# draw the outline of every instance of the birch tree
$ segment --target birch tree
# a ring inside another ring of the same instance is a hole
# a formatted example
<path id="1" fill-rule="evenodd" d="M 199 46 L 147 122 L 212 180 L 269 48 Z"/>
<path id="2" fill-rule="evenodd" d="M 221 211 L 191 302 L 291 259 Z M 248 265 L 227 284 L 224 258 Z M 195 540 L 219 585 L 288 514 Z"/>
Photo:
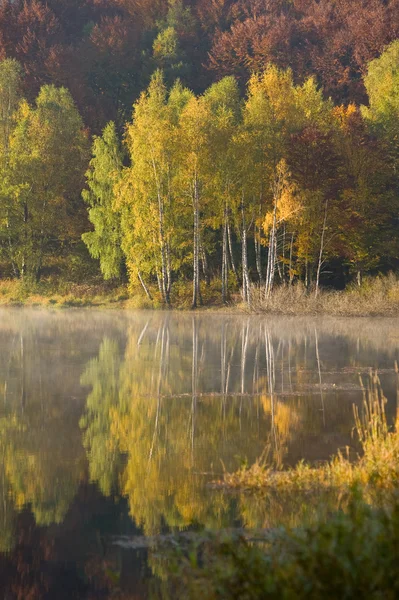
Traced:
<path id="1" fill-rule="evenodd" d="M 181 253 L 179 233 L 182 226 L 179 204 L 176 189 L 176 181 L 180 158 L 180 143 L 178 133 L 179 114 L 192 95 L 177 83 L 169 95 L 164 83 L 162 73 L 158 71 L 154 75 L 147 91 L 143 93 L 133 108 L 133 122 L 127 126 L 126 142 L 132 165 L 125 170 L 122 183 L 119 189 L 119 203 L 125 207 L 122 217 L 122 224 L 124 239 L 123 244 L 131 273 L 135 272 L 139 274 L 142 269 L 150 275 L 157 275 L 162 300 L 168 307 L 171 302 L 172 272 L 175 263 L 176 268 Z"/>
<path id="2" fill-rule="evenodd" d="M 230 265 L 236 270 L 231 245 L 231 233 L 232 215 L 234 208 L 234 189 L 237 178 L 237 167 L 235 158 L 233 138 L 240 119 L 240 102 L 238 86 L 234 78 L 227 77 L 209 88 L 204 95 L 204 100 L 208 113 L 208 140 L 210 155 L 210 171 L 208 175 L 211 196 L 215 199 L 215 203 L 210 203 L 210 210 L 208 211 L 207 224 L 222 230 L 222 263 L 221 267 L 222 283 L 222 302 L 226 302 L 229 295 L 228 285 Z"/>
<path id="3" fill-rule="evenodd" d="M 262 222 L 262 215 L 277 207 L 276 199 L 280 192 L 276 191 L 279 186 L 270 183 L 280 181 L 279 166 L 280 162 L 285 156 L 289 134 L 295 120 L 295 90 L 291 71 L 282 71 L 271 65 L 263 73 L 252 77 L 248 85 L 248 96 L 244 108 L 243 129 L 241 137 L 246 148 L 243 154 L 247 156 L 246 167 L 242 176 L 243 181 L 242 204 L 243 275 L 247 269 L 246 264 L 246 230 L 244 233 L 245 211 L 249 211 L 252 219 L 260 226 Z M 273 284 L 277 252 L 277 230 L 273 226 L 269 231 L 266 281 L 265 292 L 269 293 Z M 260 268 L 260 257 L 258 253 L 258 268 Z M 247 285 L 243 285 L 244 291 Z"/>
<path id="4" fill-rule="evenodd" d="M 210 152 L 208 130 L 208 121 L 209 112 L 203 97 L 199 98 L 192 97 L 182 112 L 180 122 L 181 143 L 183 148 L 181 168 L 181 179 L 182 191 L 192 208 L 193 254 L 193 292 L 192 307 L 196 308 L 202 301 L 200 286 L 200 260 L 202 216 L 204 211 L 207 198 L 207 173 L 209 173 L 210 157 Z"/>

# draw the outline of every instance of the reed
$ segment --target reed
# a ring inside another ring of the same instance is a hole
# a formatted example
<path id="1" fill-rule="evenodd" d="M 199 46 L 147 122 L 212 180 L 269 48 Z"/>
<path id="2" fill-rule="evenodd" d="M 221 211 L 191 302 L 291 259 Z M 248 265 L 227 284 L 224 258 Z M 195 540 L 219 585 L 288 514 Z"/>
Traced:
<path id="1" fill-rule="evenodd" d="M 215 482 L 213 485 L 232 489 L 249 490 L 270 490 L 290 493 L 295 490 L 312 491 L 319 489 L 347 489 L 356 484 L 364 488 L 375 487 L 388 489 L 396 486 L 399 480 L 399 432 L 396 421 L 391 427 L 388 423 L 385 409 L 386 401 L 377 372 L 371 371 L 365 381 L 360 377 L 360 381 L 363 392 L 363 401 L 361 411 L 354 405 L 354 433 L 359 444 L 359 453 L 356 460 L 351 460 L 348 449 L 339 453 L 326 463 L 314 466 L 301 462 L 293 468 L 285 470 L 274 468 L 262 458 L 249 467 L 243 467 L 232 473 L 225 473 L 223 479 Z"/>
<path id="2" fill-rule="evenodd" d="M 342 291 L 330 290 L 320 290 L 316 296 L 314 289 L 308 289 L 300 282 L 292 286 L 286 285 L 276 286 L 271 294 L 265 297 L 264 289 L 253 285 L 251 292 L 251 301 L 250 306 L 241 306 L 242 310 L 259 313 L 264 313 L 288 315 L 321 315 L 344 316 L 393 316 L 399 314 L 399 278 L 393 274 L 388 275 L 365 279 L 361 286 L 351 285 Z"/>

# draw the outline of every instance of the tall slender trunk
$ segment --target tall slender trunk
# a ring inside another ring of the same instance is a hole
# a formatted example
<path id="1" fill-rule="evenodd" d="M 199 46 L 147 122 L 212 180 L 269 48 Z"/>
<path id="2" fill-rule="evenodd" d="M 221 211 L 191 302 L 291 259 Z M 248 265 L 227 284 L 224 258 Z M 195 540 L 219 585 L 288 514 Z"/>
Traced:
<path id="1" fill-rule="evenodd" d="M 152 301 L 152 297 L 150 293 L 148 288 L 145 283 L 139 270 L 138 273 L 138 278 L 148 299 L 151 301 Z"/>
<path id="2" fill-rule="evenodd" d="M 222 248 L 222 302 L 226 303 L 228 299 L 228 237 L 228 233 L 227 229 L 228 225 L 228 219 L 227 206 L 225 206 L 224 213 L 223 227 Z"/>
<path id="3" fill-rule="evenodd" d="M 27 226 L 29 218 L 29 214 L 27 202 L 24 202 L 23 209 L 23 216 L 24 238 L 24 245 L 21 262 L 21 271 L 20 269 L 21 278 L 24 279 L 26 275 L 26 253 L 28 242 L 28 233 Z"/>
<path id="4" fill-rule="evenodd" d="M 202 243 L 200 245 L 200 254 L 203 272 L 206 284 L 208 287 L 210 284 L 210 276 L 208 263 L 207 256 L 206 252 Z"/>
<path id="5" fill-rule="evenodd" d="M 158 212 L 158 218 L 159 238 L 161 253 L 161 287 L 163 300 L 168 307 L 170 304 L 170 291 L 168 283 L 167 262 L 167 246 L 165 238 L 165 227 L 164 223 L 165 219 L 164 200 L 161 189 L 161 184 L 159 178 L 156 164 L 154 159 L 152 159 L 153 171 L 157 190 Z"/>
<path id="6" fill-rule="evenodd" d="M 194 222 L 193 233 L 193 296 L 192 309 L 197 308 L 198 304 L 202 304 L 200 289 L 199 270 L 199 248 L 200 244 L 199 233 L 199 184 L 197 175 L 196 173 L 194 178 L 193 201 L 193 218 Z"/>
<path id="7" fill-rule="evenodd" d="M 285 265 L 285 256 L 286 236 L 286 225 L 284 222 L 283 234 L 282 253 L 282 283 L 285 283 L 285 270 L 286 272 Z"/>
<path id="8" fill-rule="evenodd" d="M 42 267 L 45 239 L 44 223 L 47 206 L 46 198 L 43 201 L 42 209 L 41 222 L 40 240 L 38 258 L 36 269 L 36 273 L 35 274 L 37 283 L 40 280 Z M 44 195 L 46 196 L 47 190 L 47 186 L 45 186 L 44 191 Z"/>
<path id="9" fill-rule="evenodd" d="M 11 235 L 10 221 L 9 212 L 7 211 L 6 223 L 7 233 L 9 252 L 10 259 L 14 275 L 17 279 L 20 275 L 19 269 L 17 267 L 14 257 L 14 252 Z"/>
<path id="10" fill-rule="evenodd" d="M 229 210 L 227 217 L 227 229 L 228 239 L 229 255 L 231 267 L 238 285 L 239 281 L 237 269 L 235 263 L 233 251 L 232 240 L 231 232 L 230 219 L 230 212 Z"/>
<path id="11" fill-rule="evenodd" d="M 326 227 L 328 210 L 328 200 L 326 200 L 325 205 L 325 211 L 322 230 L 321 236 L 320 247 L 319 257 L 317 270 L 316 281 L 315 295 L 317 298 L 319 291 L 319 284 L 321 269 L 323 262 L 324 243 Z"/>
<path id="12" fill-rule="evenodd" d="M 168 304 L 170 304 L 170 297 L 172 281 L 171 272 L 171 265 L 170 250 L 170 246 L 169 239 L 166 244 L 166 293 L 168 300 Z"/>
<path id="13" fill-rule="evenodd" d="M 264 284 L 263 283 L 261 260 L 261 251 L 260 232 L 260 228 L 258 228 L 255 223 L 254 239 L 255 251 L 256 266 L 260 285 Z"/>
<path id="14" fill-rule="evenodd" d="M 158 266 L 156 266 L 156 275 L 158 288 L 161 295 L 162 296 L 163 291 L 162 287 L 161 278 L 159 272 Z"/>
<path id="15" fill-rule="evenodd" d="M 308 257 L 306 254 L 305 265 L 305 287 L 308 288 L 309 284 L 309 272 Z"/>
<path id="16" fill-rule="evenodd" d="M 293 247 L 294 235 L 292 232 L 291 237 L 290 247 L 289 266 L 289 284 L 292 285 L 293 281 L 293 276 L 294 278 L 292 264 Z"/>
<path id="17" fill-rule="evenodd" d="M 249 306 L 250 302 L 250 284 L 248 266 L 247 241 L 247 234 L 245 214 L 244 201 L 244 193 L 242 193 L 241 206 L 242 228 L 242 233 L 241 237 L 242 243 L 242 289 L 243 299 Z"/>
<path id="18" fill-rule="evenodd" d="M 277 190 L 274 194 L 274 204 L 272 226 L 269 238 L 269 247 L 267 269 L 266 278 L 265 295 L 267 298 L 270 294 L 273 288 L 275 273 L 276 266 L 277 248 L 276 229 L 277 231 L 277 214 L 278 194 Z"/>

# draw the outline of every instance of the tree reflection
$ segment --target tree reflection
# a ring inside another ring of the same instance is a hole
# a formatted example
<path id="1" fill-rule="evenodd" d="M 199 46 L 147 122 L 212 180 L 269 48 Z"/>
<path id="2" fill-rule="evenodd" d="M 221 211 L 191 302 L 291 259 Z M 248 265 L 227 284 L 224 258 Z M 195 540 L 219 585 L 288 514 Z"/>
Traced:
<path id="1" fill-rule="evenodd" d="M 35 562 L 33 544 L 41 544 L 36 556 L 45 563 L 55 560 L 54 537 L 73 516 L 73 557 L 89 536 L 93 553 L 82 568 L 87 579 L 101 581 L 105 590 L 122 568 L 94 523 L 89 535 L 84 521 L 95 503 L 88 499 L 88 509 L 80 497 L 82 487 L 90 479 L 102 500 L 117 513 L 107 533 L 138 534 L 137 523 L 147 535 L 204 528 L 221 529 L 236 526 L 269 528 L 279 524 L 293 525 L 312 519 L 321 506 L 312 498 L 293 497 L 282 499 L 267 493 L 262 497 L 228 494 L 207 484 L 246 462 L 250 464 L 260 458 L 270 466 L 291 465 L 303 458 L 312 461 L 328 459 L 339 447 L 354 443 L 350 435 L 353 423 L 352 403 L 363 399 L 358 377 L 370 365 L 383 367 L 381 379 L 386 397 L 395 402 L 398 376 L 393 367 L 397 352 L 396 338 L 381 325 L 371 331 L 366 322 L 341 324 L 269 320 L 245 316 L 156 313 L 128 313 L 109 317 L 109 313 L 80 313 L 41 317 L 20 312 L 14 321 L 1 324 L 0 388 L 0 552 L 11 552 L 14 568 L 26 571 L 26 588 L 22 586 L 21 598 L 38 584 L 40 566 Z M 152 567 L 162 572 L 154 554 L 150 557 Z M 323 506 L 326 511 L 336 499 L 324 498 Z M 121 519 L 118 511 L 120 497 L 125 511 Z M 49 538 L 34 537 L 39 530 Z M 84 532 L 77 542 L 77 530 Z M 101 514 L 99 522 L 109 519 Z"/>
<path id="2" fill-rule="evenodd" d="M 247 519 L 248 507 L 219 490 L 209 489 L 206 483 L 221 476 L 223 469 L 236 469 L 240 461 L 254 462 L 260 456 L 272 465 L 282 465 L 305 439 L 316 438 L 325 426 L 325 410 L 321 411 L 317 397 L 322 387 L 318 338 L 304 339 L 304 345 L 313 344 L 313 357 L 299 345 L 275 338 L 267 325 L 252 326 L 249 319 L 238 324 L 222 320 L 220 329 L 210 327 L 195 315 L 184 320 L 184 327 L 166 315 L 140 327 L 131 326 L 123 354 L 118 345 L 105 337 L 97 359 L 90 361 L 81 381 L 92 388 L 87 400 L 87 410 L 81 421 L 91 477 L 106 495 L 117 489 L 128 499 L 131 516 L 147 535 L 159 534 L 165 527 L 181 530 L 191 526 L 218 528 L 226 527 L 237 517 Z M 312 392 L 292 393 L 293 387 L 300 384 Z M 348 407 L 347 422 L 352 420 L 351 407 Z M 279 509 L 275 513 L 277 522 L 282 515 Z M 311 359 L 313 369 L 307 368 Z"/>

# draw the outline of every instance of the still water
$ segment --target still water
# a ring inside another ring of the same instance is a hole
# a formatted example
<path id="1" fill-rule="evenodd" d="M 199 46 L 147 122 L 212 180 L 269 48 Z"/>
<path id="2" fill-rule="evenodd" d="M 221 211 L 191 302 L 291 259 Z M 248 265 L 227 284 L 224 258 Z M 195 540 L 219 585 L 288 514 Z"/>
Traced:
<path id="1" fill-rule="evenodd" d="M 172 532 L 197 531 L 204 529 L 259 528 L 298 524 L 310 506 L 282 504 L 266 496 L 231 494 L 209 484 L 222 477 L 224 470 L 234 470 L 259 458 L 284 467 L 303 459 L 312 463 L 327 459 L 339 449 L 355 453 L 353 404 L 361 405 L 370 369 L 378 369 L 389 417 L 395 416 L 398 396 L 399 324 L 395 319 L 299 319 L 204 313 L 197 315 L 154 312 L 0 310 L 0 595 L 6 599 L 145 598 L 160 569 L 151 553 L 151 541 Z"/>

